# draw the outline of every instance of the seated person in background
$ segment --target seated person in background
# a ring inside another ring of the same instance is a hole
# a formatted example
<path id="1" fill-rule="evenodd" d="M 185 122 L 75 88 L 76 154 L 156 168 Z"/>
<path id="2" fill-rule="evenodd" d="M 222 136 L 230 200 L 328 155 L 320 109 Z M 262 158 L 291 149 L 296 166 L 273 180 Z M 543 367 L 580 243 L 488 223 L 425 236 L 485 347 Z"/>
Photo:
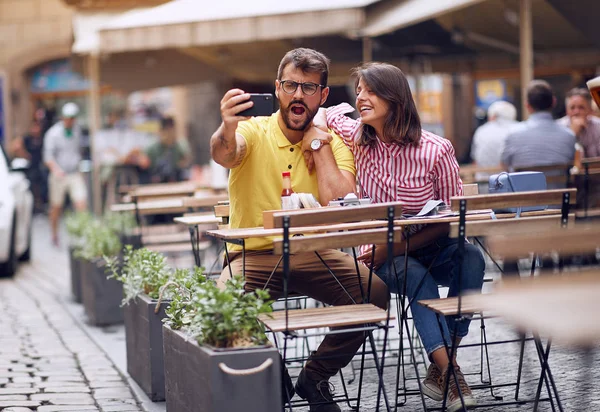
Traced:
<path id="1" fill-rule="evenodd" d="M 574 88 L 567 93 L 565 101 L 566 116 L 556 121 L 558 124 L 570 128 L 575 135 L 578 143 L 583 147 L 583 158 L 596 157 L 600 156 L 600 119 L 592 115 L 592 98 L 588 88 Z"/>
<path id="2" fill-rule="evenodd" d="M 487 112 L 488 121 L 476 130 L 473 139 L 471 151 L 471 155 L 474 164 L 483 167 L 499 167 L 501 163 L 500 158 L 504 148 L 506 139 L 512 127 L 517 124 L 516 119 L 517 112 L 515 107 L 511 103 L 504 101 L 497 101 L 490 105 Z"/>
<path id="3" fill-rule="evenodd" d="M 369 63 L 355 69 L 356 104 L 361 118 L 354 120 L 344 115 L 355 110 L 346 103 L 326 109 L 321 111 L 315 121 L 316 126 L 326 125 L 339 134 L 355 156 L 358 178 L 364 193 L 375 203 L 401 201 L 406 212 L 417 213 L 430 199 L 441 199 L 448 205 L 451 197 L 462 195 L 463 190 L 453 146 L 448 140 L 421 129 L 421 122 L 406 78 L 400 68 L 384 63 Z M 413 302 L 410 306 L 416 327 L 431 362 L 422 385 L 424 395 L 441 402 L 450 359 L 443 342 L 450 342 L 455 332 L 458 342 L 468 334 L 469 320 L 457 322 L 454 318 L 442 319 L 443 335 L 440 330 L 435 312 L 418 304 L 418 300 L 439 298 L 438 284 L 449 286 L 448 296 L 456 296 L 461 292 L 482 290 L 485 262 L 478 248 L 466 242 L 460 282 L 457 268 L 459 239 L 448 238 L 449 224 L 431 224 L 412 227 L 407 273 L 404 272 L 406 242 L 395 243 L 393 267 L 387 267 L 387 245 L 376 245 L 374 258 L 370 247 L 362 249 L 359 258 L 366 266 L 371 266 L 392 292 L 400 294 L 406 281 L 406 296 Z M 453 412 L 462 408 L 459 387 L 467 407 L 474 406 L 476 402 L 455 357 L 452 361 L 455 367 L 458 383 L 450 376 L 447 410 Z M 307 163 L 313 163 L 309 152 Z"/>
<path id="4" fill-rule="evenodd" d="M 145 153 L 139 152 L 129 154 L 127 158 L 135 158 L 135 163 L 142 169 L 146 170 L 150 176 L 150 183 L 159 183 L 174 182 L 184 180 L 184 171 L 189 165 L 191 160 L 189 148 L 186 142 L 181 139 L 177 139 L 174 119 L 171 117 L 162 117 L 160 124 L 159 141 L 148 147 Z"/>
<path id="5" fill-rule="evenodd" d="M 550 85 L 546 82 L 541 80 L 532 80 L 527 89 L 527 108 L 530 114 L 529 118 L 515 127 L 512 132 L 508 135 L 501 158 L 502 164 L 507 168 L 531 167 L 549 165 L 573 164 L 575 149 L 575 136 L 573 132 L 558 124 L 553 120 L 551 111 L 557 102 Z"/>
<path id="6" fill-rule="evenodd" d="M 311 193 L 324 205 L 355 190 L 355 168 L 352 154 L 339 137 L 311 126 L 311 122 L 322 104 L 326 101 L 330 90 L 327 86 L 329 61 L 323 54 L 311 49 L 300 48 L 289 51 L 281 61 L 275 82 L 275 91 L 279 101 L 279 111 L 268 117 L 242 117 L 237 114 L 253 105 L 248 94 L 238 89 L 229 90 L 221 101 L 222 124 L 211 138 L 211 156 L 217 163 L 231 170 L 229 181 L 230 208 L 230 228 L 240 228 L 263 226 L 262 211 L 281 208 L 282 172 L 291 172 L 292 189 L 298 193 Z M 343 305 L 362 302 L 361 285 L 364 291 L 368 290 L 369 270 L 360 264 L 360 284 L 353 258 L 337 249 L 319 251 L 320 257 L 332 268 L 335 279 L 314 252 L 293 254 L 290 259 L 291 275 L 289 281 L 289 289 L 328 304 Z M 307 362 L 299 375 L 295 388 L 297 394 L 310 402 L 310 412 L 340 412 L 340 408 L 333 400 L 329 379 L 350 362 L 363 343 L 364 332 L 327 335 Z M 268 289 L 274 299 L 283 295 L 282 265 L 278 264 L 280 256 L 272 254 L 272 239 L 258 238 L 246 240 L 245 267 L 245 285 L 247 292 L 261 288 Z M 388 292 L 384 283 L 377 277 L 372 278 L 370 302 L 382 308 L 387 306 Z M 240 246 L 230 245 L 230 265 L 234 276 L 242 274 L 242 255 Z M 309 174 L 303 155 L 305 150 L 310 150 L 314 161 L 316 173 Z M 284 373 L 284 402 L 294 394 L 289 375 Z M 225 267 L 219 280 L 221 284 L 230 278 L 229 268 Z"/>

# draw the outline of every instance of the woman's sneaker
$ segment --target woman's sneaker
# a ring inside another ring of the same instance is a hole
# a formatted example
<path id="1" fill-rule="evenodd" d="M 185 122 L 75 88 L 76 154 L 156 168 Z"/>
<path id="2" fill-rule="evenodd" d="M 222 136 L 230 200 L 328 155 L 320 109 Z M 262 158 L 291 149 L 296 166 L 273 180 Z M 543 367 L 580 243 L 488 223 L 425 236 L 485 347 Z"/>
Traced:
<path id="1" fill-rule="evenodd" d="M 443 397 L 443 386 L 440 385 L 440 381 L 442 373 L 438 366 L 433 362 L 428 366 L 427 374 L 425 378 L 422 382 L 422 388 L 423 394 L 432 399 L 436 401 L 442 401 Z"/>
<path id="2" fill-rule="evenodd" d="M 447 412 L 455 412 L 460 410 L 464 407 L 460 397 L 458 389 L 459 388 L 463 398 L 465 407 L 467 409 L 476 406 L 477 402 L 473 396 L 470 388 L 467 383 L 463 374 L 459 367 L 455 365 L 454 369 L 456 373 L 456 381 L 453 374 L 449 375 L 449 387 L 447 397 Z M 440 386 L 443 390 L 446 380 L 446 376 L 449 369 L 446 369 L 441 375 L 440 381 Z M 458 381 L 458 386 L 455 382 Z"/>

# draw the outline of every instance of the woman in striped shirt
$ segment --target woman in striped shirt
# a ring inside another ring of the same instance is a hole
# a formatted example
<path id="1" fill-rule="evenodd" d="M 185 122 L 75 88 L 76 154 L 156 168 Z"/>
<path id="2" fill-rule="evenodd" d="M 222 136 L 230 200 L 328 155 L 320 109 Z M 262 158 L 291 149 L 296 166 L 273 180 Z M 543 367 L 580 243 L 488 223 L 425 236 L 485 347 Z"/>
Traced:
<path id="1" fill-rule="evenodd" d="M 356 81 L 356 105 L 360 113 L 358 121 L 344 115 L 355 110 L 345 103 L 320 112 L 314 122 L 315 126 L 323 127 L 326 119 L 327 126 L 341 136 L 354 155 L 361 192 L 376 202 L 401 201 L 406 212 L 417 213 L 430 199 L 441 199 L 448 205 L 451 196 L 462 195 L 462 184 L 453 147 L 448 140 L 423 130 L 407 80 L 401 70 L 394 66 L 382 63 L 370 63 L 355 69 Z M 395 244 L 394 272 L 386 264 L 387 249 L 384 244 L 376 247 L 373 260 L 370 247 L 362 251 L 359 259 L 368 266 L 373 266 L 378 276 L 385 281 L 391 292 L 399 293 L 406 276 L 407 295 L 412 301 L 411 308 L 415 324 L 431 361 L 422 389 L 426 395 L 441 402 L 449 359 L 442 340 L 449 342 L 455 330 L 459 340 L 468 333 L 469 321 L 455 322 L 452 317 L 443 322 L 443 338 L 438 326 L 435 314 L 417 303 L 418 300 L 439 298 L 438 285 L 449 286 L 449 296 L 457 296 L 460 290 L 481 290 L 485 266 L 482 254 L 475 246 L 467 243 L 462 271 L 462 285 L 458 285 L 457 264 L 458 240 L 448 238 L 448 224 L 435 224 L 416 227 L 409 243 L 408 276 L 404 273 L 405 243 Z M 456 411 L 462 407 L 455 381 L 451 377 L 448 398 L 448 411 Z M 459 385 L 467 407 L 476 403 L 460 369 L 456 367 Z M 310 167 L 310 156 L 306 156 Z"/>

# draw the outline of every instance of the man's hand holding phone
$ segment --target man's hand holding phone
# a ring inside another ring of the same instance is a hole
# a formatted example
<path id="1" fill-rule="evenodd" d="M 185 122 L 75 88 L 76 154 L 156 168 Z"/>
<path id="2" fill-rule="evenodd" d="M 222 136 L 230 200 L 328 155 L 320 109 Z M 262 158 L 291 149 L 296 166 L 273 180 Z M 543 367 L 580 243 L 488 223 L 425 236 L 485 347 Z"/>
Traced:
<path id="1" fill-rule="evenodd" d="M 249 100 L 250 94 L 240 89 L 230 89 L 224 96 L 221 101 L 220 108 L 222 120 L 226 130 L 236 130 L 239 122 L 251 118 L 248 116 L 240 116 L 239 113 L 250 108 L 255 104 Z"/>

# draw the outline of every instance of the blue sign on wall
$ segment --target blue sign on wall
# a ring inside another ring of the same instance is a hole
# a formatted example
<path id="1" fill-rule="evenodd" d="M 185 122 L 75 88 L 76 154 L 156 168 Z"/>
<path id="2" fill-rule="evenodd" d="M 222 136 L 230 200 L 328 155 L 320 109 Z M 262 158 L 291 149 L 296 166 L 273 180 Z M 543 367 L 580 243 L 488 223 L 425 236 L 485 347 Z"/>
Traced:
<path id="1" fill-rule="evenodd" d="M 71 65 L 68 59 L 59 60 L 47 63 L 41 66 L 34 71 L 31 82 L 31 92 L 36 93 L 84 91 L 89 88 L 89 81 L 84 78 L 78 73 L 72 71 Z"/>
<path id="2" fill-rule="evenodd" d="M 507 100 L 506 81 L 499 79 L 493 79 L 491 80 L 480 80 L 475 83 L 475 88 L 476 106 L 480 107 L 487 110 L 490 105 L 496 101 L 501 100 Z"/>

